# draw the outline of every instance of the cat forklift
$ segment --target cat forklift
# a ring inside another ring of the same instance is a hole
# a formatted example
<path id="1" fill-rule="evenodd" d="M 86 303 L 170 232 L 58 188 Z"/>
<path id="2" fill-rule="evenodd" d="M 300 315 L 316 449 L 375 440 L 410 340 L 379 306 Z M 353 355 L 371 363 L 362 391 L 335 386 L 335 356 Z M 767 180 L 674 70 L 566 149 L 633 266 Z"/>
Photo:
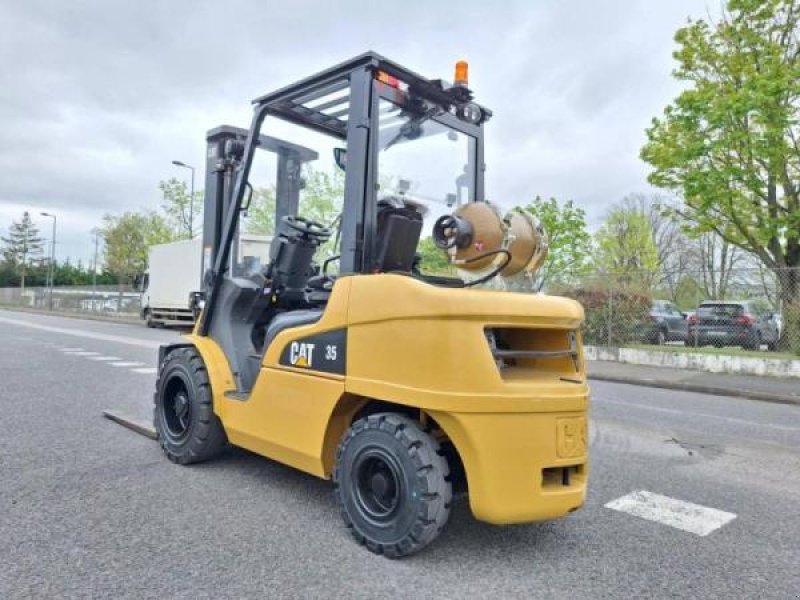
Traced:
<path id="1" fill-rule="evenodd" d="M 492 113 L 474 101 L 465 62 L 456 63 L 455 82 L 427 79 L 371 51 L 255 100 L 250 130 L 225 126 L 209 131 L 204 213 L 204 309 L 190 336 L 160 348 L 153 421 L 160 446 L 171 461 L 183 465 L 209 460 L 230 444 L 333 481 L 336 500 L 355 540 L 373 552 L 395 559 L 418 551 L 438 536 L 448 520 L 454 491 L 466 493 L 474 517 L 493 524 L 525 523 L 562 517 L 584 505 L 588 475 L 586 421 L 589 396 L 579 331 L 584 315 L 581 306 L 570 299 L 507 291 L 513 280 L 530 278 L 546 257 L 546 234 L 531 215 L 517 210 L 505 215 L 484 194 L 484 128 Z M 274 231 L 268 264 L 249 270 L 234 262 L 238 232 L 252 198 L 251 167 L 258 152 L 270 153 L 276 168 Z M 329 224 L 300 215 L 309 167 L 328 164 L 320 152 L 305 145 L 303 136 L 289 142 L 261 131 L 267 117 L 334 140 L 330 169 L 345 178 L 340 215 Z M 446 272 L 427 270 L 425 259 L 432 249 L 448 261 Z"/>

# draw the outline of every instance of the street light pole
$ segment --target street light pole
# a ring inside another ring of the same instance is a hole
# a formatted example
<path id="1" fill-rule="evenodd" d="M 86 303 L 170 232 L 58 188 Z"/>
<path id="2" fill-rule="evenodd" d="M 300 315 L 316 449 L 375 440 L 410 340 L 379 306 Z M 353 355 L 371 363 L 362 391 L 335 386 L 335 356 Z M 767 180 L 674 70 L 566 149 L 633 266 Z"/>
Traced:
<path id="1" fill-rule="evenodd" d="M 179 167 L 190 169 L 191 173 L 190 195 L 189 214 L 189 228 L 190 238 L 193 238 L 193 212 L 194 196 L 195 174 L 195 168 L 181 161 L 173 160 L 172 164 Z"/>
<path id="2" fill-rule="evenodd" d="M 56 234 L 56 225 L 57 219 L 55 214 L 44 212 L 40 212 L 41 216 L 49 217 L 53 219 L 52 237 L 50 263 L 48 271 L 50 287 L 49 292 L 49 310 L 53 311 L 53 293 L 55 269 L 55 256 Z"/>
<path id="3" fill-rule="evenodd" d="M 100 231 L 96 228 L 91 231 L 94 235 L 94 249 L 93 272 L 93 279 L 92 310 L 93 312 L 96 311 L 97 289 L 97 263 L 98 247 L 99 237 Z"/>

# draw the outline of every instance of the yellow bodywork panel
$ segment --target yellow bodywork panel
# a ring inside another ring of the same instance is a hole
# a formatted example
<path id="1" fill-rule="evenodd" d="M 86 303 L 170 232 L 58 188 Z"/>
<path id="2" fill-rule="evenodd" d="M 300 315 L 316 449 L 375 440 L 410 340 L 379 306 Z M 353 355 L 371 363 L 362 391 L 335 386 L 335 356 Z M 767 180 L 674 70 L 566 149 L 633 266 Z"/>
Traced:
<path id="1" fill-rule="evenodd" d="M 234 444 L 275 459 L 321 477 L 327 474 L 322 464 L 323 444 L 330 417 L 343 392 L 344 384 L 342 379 L 337 380 L 274 369 L 263 369 L 249 399 L 245 401 L 226 399 L 224 425 L 230 441 Z"/>
<path id="2" fill-rule="evenodd" d="M 556 518 L 580 507 L 585 501 L 587 468 L 586 420 L 584 411 L 549 413 L 451 413 L 434 411 L 430 414 L 440 425 L 458 449 L 467 475 L 471 509 L 476 518 L 498 524 L 526 522 Z M 575 428 L 576 437 L 569 441 L 571 451 L 560 457 L 558 450 L 560 420 L 570 422 Z M 546 479 L 547 470 L 574 466 L 569 485 L 564 485 L 560 478 L 551 486 Z"/>
<path id="3" fill-rule="evenodd" d="M 466 470 L 472 511 L 477 518 L 494 523 L 524 522 L 558 517 L 581 506 L 585 500 L 587 471 L 586 416 L 589 394 L 578 332 L 584 316 L 581 306 L 572 300 L 542 295 L 437 287 L 400 274 L 342 276 L 336 283 L 323 316 L 318 322 L 281 331 L 269 347 L 250 397 L 244 400 L 225 395 L 235 387 L 226 358 L 213 340 L 195 335 L 189 336 L 208 364 L 216 410 L 232 443 L 321 477 L 329 477 L 334 465 L 336 446 L 359 408 L 371 398 L 417 408 L 433 419 L 456 447 Z M 346 328 L 346 366 L 344 376 L 279 364 L 284 348 L 293 340 Z M 503 344 L 520 351 L 565 350 L 570 335 L 577 336 L 578 357 L 521 358 L 498 365 L 486 335 L 487 328 L 501 332 Z"/>

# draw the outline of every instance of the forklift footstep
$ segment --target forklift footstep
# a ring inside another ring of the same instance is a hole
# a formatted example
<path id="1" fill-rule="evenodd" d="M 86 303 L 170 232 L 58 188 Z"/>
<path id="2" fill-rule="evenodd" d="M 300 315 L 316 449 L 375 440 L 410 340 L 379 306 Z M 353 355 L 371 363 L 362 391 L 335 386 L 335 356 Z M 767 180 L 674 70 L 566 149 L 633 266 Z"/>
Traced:
<path id="1" fill-rule="evenodd" d="M 126 416 L 116 411 L 110 410 L 104 410 L 103 415 L 104 417 L 121 425 L 137 433 L 153 440 L 157 440 L 157 435 L 153 426 L 146 422 Z"/>

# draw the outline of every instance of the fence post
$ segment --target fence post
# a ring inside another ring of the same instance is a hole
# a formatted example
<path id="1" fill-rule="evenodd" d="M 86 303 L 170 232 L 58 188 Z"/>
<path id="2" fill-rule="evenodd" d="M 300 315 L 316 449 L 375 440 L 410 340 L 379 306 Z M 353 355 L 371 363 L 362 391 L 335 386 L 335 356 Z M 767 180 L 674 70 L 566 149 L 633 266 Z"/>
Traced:
<path id="1" fill-rule="evenodd" d="M 610 288 L 608 296 L 608 316 L 607 339 L 607 346 L 610 347 L 612 346 L 612 331 L 613 309 L 613 288 Z"/>
<path id="2" fill-rule="evenodd" d="M 695 298 L 694 304 L 695 314 L 695 320 L 694 335 L 691 342 L 695 349 L 698 347 L 699 325 L 699 318 L 697 314 L 698 309 L 700 302 L 700 290 L 699 286 L 695 286 L 694 294 Z M 689 330 L 687 326 L 687 336 Z"/>

